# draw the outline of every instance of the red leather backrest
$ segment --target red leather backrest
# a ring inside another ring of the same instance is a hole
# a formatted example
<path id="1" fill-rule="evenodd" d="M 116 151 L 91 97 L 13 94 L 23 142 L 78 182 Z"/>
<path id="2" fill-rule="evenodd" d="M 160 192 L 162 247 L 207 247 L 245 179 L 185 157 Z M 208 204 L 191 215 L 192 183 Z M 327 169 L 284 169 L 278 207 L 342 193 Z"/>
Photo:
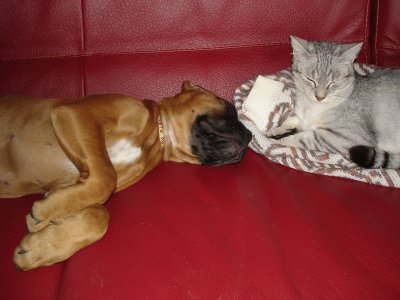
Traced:
<path id="1" fill-rule="evenodd" d="M 136 1 L 136 5 L 131 5 L 132 1 L 119 1 L 118 5 L 114 4 L 110 5 L 108 0 L 89 0 L 86 5 L 86 20 L 87 32 L 86 41 L 88 53 L 167 50 L 230 47 L 288 43 L 290 34 L 296 34 L 314 39 L 331 39 L 341 41 L 363 41 L 366 37 L 367 1 L 332 1 L 328 0 L 308 1 L 306 5 L 302 1 L 278 0 L 267 1 L 263 0 L 178 1 L 153 0 L 150 5 L 145 4 L 146 1 Z"/>
<path id="2" fill-rule="evenodd" d="M 383 1 L 375 0 L 376 12 L 377 10 L 376 19 L 376 34 L 374 37 L 375 44 L 374 63 L 379 65 L 392 67 L 395 66 L 400 67 L 400 0 L 387 0 Z"/>
<path id="3" fill-rule="evenodd" d="M 61 0 L 57 1 L 39 0 L 32 1 L 16 0 L 10 0 L 8 1 L 0 1 L 0 59 L 19 59 L 35 57 L 46 57 L 78 55 L 82 53 L 82 25 L 81 0 Z"/>
<path id="4" fill-rule="evenodd" d="M 367 41 L 369 28 L 368 17 L 369 0 L 343 0 L 337 1 L 325 0 L 303 1 L 281 0 L 226 0 L 214 1 L 202 0 L 194 1 L 190 0 L 168 1 L 163 0 L 141 1 L 123 0 L 119 1 L 97 0 L 80 1 L 76 0 L 62 0 L 56 1 L 38 0 L 29 2 L 21 0 L 0 2 L 0 10 L 3 16 L 0 21 L 0 58 L 19 58 L 100 54 L 184 50 L 251 46 L 258 45 L 273 45 L 288 44 L 290 33 L 309 39 L 330 40 L 342 42 Z"/>

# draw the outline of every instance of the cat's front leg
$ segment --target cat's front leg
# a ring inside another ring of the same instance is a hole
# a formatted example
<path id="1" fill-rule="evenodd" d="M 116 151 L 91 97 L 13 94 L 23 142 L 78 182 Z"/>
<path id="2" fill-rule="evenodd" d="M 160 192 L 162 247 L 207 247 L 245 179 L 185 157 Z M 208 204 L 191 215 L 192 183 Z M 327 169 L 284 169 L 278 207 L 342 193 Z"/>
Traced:
<path id="1" fill-rule="evenodd" d="M 281 126 L 272 128 L 266 132 L 266 134 L 268 138 L 277 139 L 281 139 L 296 133 L 299 131 L 299 127 L 300 121 L 297 116 L 290 116 L 289 118 L 285 120 Z"/>
<path id="2" fill-rule="evenodd" d="M 332 153 L 342 153 L 340 154 L 348 153 L 348 149 L 350 144 L 346 139 L 338 137 L 337 133 L 333 131 L 324 129 L 317 130 L 307 130 L 299 132 L 295 134 L 284 137 L 280 139 L 271 140 L 275 144 L 279 144 L 285 146 L 300 148 L 311 150 L 315 150 L 327 152 Z"/>
<path id="3" fill-rule="evenodd" d="M 316 146 L 314 142 L 313 135 L 314 134 L 310 131 L 302 131 L 297 133 L 280 138 L 273 138 L 272 141 L 273 144 L 277 144 L 285 146 L 301 148 L 308 149 L 312 149 L 316 150 Z"/>

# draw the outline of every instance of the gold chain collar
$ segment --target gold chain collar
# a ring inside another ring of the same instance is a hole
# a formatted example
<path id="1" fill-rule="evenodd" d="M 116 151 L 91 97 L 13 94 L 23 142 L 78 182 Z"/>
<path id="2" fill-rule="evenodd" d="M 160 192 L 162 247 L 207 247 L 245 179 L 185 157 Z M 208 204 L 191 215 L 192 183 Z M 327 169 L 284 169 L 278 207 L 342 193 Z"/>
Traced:
<path id="1" fill-rule="evenodd" d="M 161 113 L 158 117 L 158 126 L 159 138 L 161 146 L 160 147 L 160 151 L 164 151 L 165 145 L 165 144 L 164 127 L 161 118 Z"/>

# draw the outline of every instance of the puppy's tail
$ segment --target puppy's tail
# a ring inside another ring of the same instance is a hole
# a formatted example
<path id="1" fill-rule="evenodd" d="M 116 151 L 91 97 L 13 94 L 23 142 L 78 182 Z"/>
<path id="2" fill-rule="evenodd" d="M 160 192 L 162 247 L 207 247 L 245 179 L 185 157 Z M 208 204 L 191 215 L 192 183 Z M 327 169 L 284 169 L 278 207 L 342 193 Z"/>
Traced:
<path id="1" fill-rule="evenodd" d="M 400 168 L 400 153 L 393 153 L 384 151 L 370 146 L 359 145 L 357 146 L 351 147 L 349 151 L 351 160 L 359 166 L 365 168 L 369 168 L 374 169 L 378 168 L 391 169 L 396 169 Z"/>

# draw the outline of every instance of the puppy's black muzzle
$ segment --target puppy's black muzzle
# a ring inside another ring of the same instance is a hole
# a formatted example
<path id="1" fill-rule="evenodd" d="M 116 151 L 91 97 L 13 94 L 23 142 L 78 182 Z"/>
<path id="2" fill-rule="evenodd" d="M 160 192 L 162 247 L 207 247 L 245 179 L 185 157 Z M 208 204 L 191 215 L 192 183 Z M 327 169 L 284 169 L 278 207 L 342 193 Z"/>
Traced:
<path id="1" fill-rule="evenodd" d="M 199 157 L 200 162 L 204 165 L 213 166 L 217 166 L 235 163 L 239 162 L 243 157 L 248 144 L 252 138 L 252 134 L 243 124 L 238 121 L 237 115 L 232 104 L 227 103 L 226 106 L 226 114 L 213 115 L 207 114 L 198 117 L 192 127 L 192 152 Z"/>

